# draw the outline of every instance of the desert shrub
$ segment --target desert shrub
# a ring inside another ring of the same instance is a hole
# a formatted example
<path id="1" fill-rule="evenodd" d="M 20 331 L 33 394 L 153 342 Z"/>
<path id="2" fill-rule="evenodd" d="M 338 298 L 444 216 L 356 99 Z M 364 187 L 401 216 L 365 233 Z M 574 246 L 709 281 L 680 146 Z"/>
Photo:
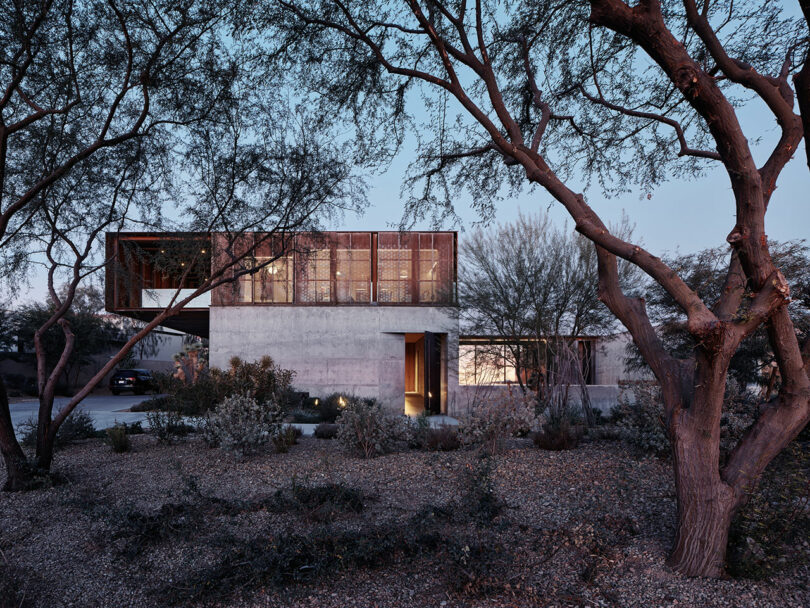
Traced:
<path id="1" fill-rule="evenodd" d="M 461 445 L 458 435 L 458 431 L 453 427 L 447 425 L 443 425 L 438 427 L 429 429 L 425 432 L 423 448 L 430 451 L 450 451 L 459 449 Z"/>
<path id="2" fill-rule="evenodd" d="M 369 458 L 390 451 L 396 441 L 404 439 L 406 435 L 405 425 L 402 419 L 385 411 L 375 400 L 352 397 L 346 399 L 346 404 L 341 414 L 337 419 L 338 432 L 337 439 L 346 450 L 364 458 Z"/>
<path id="3" fill-rule="evenodd" d="M 175 399 L 169 395 L 160 395 L 143 401 L 130 407 L 130 411 L 135 412 L 166 411 L 174 409 Z"/>
<path id="4" fill-rule="evenodd" d="M 64 421 L 56 432 L 55 447 L 62 447 L 73 442 L 98 436 L 91 416 L 82 410 L 74 410 Z M 25 446 L 32 447 L 36 445 L 37 439 L 37 421 L 33 417 L 17 425 L 17 434 L 20 438 L 20 443 Z"/>
<path id="5" fill-rule="evenodd" d="M 299 484 L 294 480 L 290 487 L 277 490 L 267 505 L 268 509 L 278 512 L 289 512 L 304 516 L 308 520 L 319 522 L 331 522 L 344 513 L 359 513 L 363 511 L 365 498 L 361 490 L 338 483 L 328 483 L 315 485 Z"/>
<path id="6" fill-rule="evenodd" d="M 314 430 L 314 437 L 321 439 L 333 439 L 337 437 L 338 429 L 338 425 L 333 423 L 328 423 L 324 422 L 317 425 Z"/>
<path id="7" fill-rule="evenodd" d="M 291 447 L 296 444 L 302 433 L 299 428 L 292 426 L 278 426 L 271 435 L 272 442 L 276 451 L 279 453 L 287 453 Z"/>
<path id="8" fill-rule="evenodd" d="M 562 415 L 549 417 L 539 430 L 532 434 L 533 443 L 537 447 L 541 449 L 556 451 L 572 449 L 577 447 L 581 438 L 584 433 L 584 427 L 569 415 Z"/>
<path id="9" fill-rule="evenodd" d="M 315 424 L 320 423 L 322 419 L 320 413 L 314 410 L 298 408 L 291 411 L 285 419 L 287 421 L 302 424 Z"/>
<path id="10" fill-rule="evenodd" d="M 476 465 L 467 472 L 466 489 L 462 498 L 462 505 L 475 520 L 483 524 L 489 524 L 499 515 L 505 505 L 496 493 L 493 478 L 493 458 L 486 452 L 481 452 Z"/>
<path id="11" fill-rule="evenodd" d="M 129 452 L 131 446 L 129 437 L 125 426 L 116 424 L 115 426 L 106 429 L 106 436 L 105 440 L 114 452 L 119 453 Z"/>
<path id="12" fill-rule="evenodd" d="M 91 415 L 81 410 L 74 410 L 64 421 L 60 426 L 57 432 L 56 441 L 58 445 L 65 445 L 75 441 L 97 437 L 97 433 Z"/>
<path id="13" fill-rule="evenodd" d="M 147 412 L 146 419 L 151 432 L 160 442 L 170 443 L 184 437 L 195 430 L 195 427 L 185 422 L 182 416 L 178 411 L 171 411 L 164 412 Z"/>
<path id="14" fill-rule="evenodd" d="M 491 455 L 501 451 L 505 439 L 517 435 L 524 435 L 535 429 L 540 421 L 535 411 L 536 399 L 532 393 L 524 395 L 510 389 L 507 395 L 491 400 L 475 403 L 467 415 L 461 417 L 458 431 L 461 442 L 466 445 L 482 445 Z"/>
<path id="15" fill-rule="evenodd" d="M 347 396 L 340 393 L 333 393 L 322 399 L 317 399 L 315 405 L 316 411 L 318 411 L 323 422 L 334 423 L 349 400 L 354 400 L 358 399 L 357 397 Z"/>
<path id="16" fill-rule="evenodd" d="M 265 356 L 258 361 L 250 363 L 243 361 L 238 357 L 233 357 L 229 362 L 229 367 L 224 370 L 213 368 L 207 371 L 203 370 L 186 380 L 165 374 L 155 377 L 160 392 L 167 393 L 168 397 L 149 400 L 151 407 L 163 410 L 171 409 L 190 416 L 201 416 L 213 410 L 228 397 L 234 395 L 246 395 L 261 403 L 272 401 L 283 406 L 287 397 L 301 400 L 290 388 L 295 372 L 278 367 L 270 357 Z"/>
<path id="17" fill-rule="evenodd" d="M 769 579 L 784 567 L 810 563 L 810 539 L 807 532 L 810 528 L 810 443 L 794 441 L 773 461 L 762 477 L 758 488 L 737 515 L 731 527 L 729 538 L 728 561 L 729 571 L 732 575 L 760 579 Z"/>
<path id="18" fill-rule="evenodd" d="M 664 457 L 670 454 L 670 445 L 663 421 L 663 409 L 660 388 L 656 383 L 633 383 L 631 390 L 626 386 L 622 388 L 617 405 L 612 414 L 611 420 L 617 427 L 624 441 L 643 453 Z"/>
<path id="19" fill-rule="evenodd" d="M 209 442 L 242 458 L 255 452 L 281 432 L 282 411 L 276 401 L 260 403 L 253 397 L 243 394 L 235 394 L 223 400 L 205 419 L 204 432 Z"/>
<path id="20" fill-rule="evenodd" d="M 122 427 L 128 435 L 144 434 L 144 432 L 141 421 L 136 421 L 134 422 L 130 423 L 122 422 L 116 424 Z"/>
<path id="21" fill-rule="evenodd" d="M 512 565 L 513 555 L 503 543 L 494 538 L 490 539 L 460 540 L 454 539 L 448 544 L 447 551 L 448 557 L 443 566 L 445 577 L 451 590 L 457 593 L 469 596 L 480 596 L 502 592 L 505 584 L 504 575 Z"/>

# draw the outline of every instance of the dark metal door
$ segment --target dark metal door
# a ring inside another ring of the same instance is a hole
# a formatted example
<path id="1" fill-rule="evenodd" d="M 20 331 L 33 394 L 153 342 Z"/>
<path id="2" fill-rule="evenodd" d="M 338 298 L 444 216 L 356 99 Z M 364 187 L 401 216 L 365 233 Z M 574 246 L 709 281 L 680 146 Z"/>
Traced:
<path id="1" fill-rule="evenodd" d="M 424 337 L 424 362 L 425 360 L 424 372 L 425 387 L 424 389 L 425 411 L 433 416 L 441 413 L 441 341 L 439 335 L 429 332 L 425 332 Z"/>

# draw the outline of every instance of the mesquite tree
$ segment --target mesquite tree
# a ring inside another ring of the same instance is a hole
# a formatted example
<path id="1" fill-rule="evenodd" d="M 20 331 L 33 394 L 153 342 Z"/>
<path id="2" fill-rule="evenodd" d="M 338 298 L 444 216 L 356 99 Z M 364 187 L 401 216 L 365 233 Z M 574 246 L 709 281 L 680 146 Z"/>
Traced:
<path id="1" fill-rule="evenodd" d="M 807 345 L 803 354 L 787 306 L 790 296 L 787 283 L 771 257 L 764 218 L 781 171 L 796 151 L 804 135 L 791 75 L 807 76 L 807 29 L 805 21 L 783 15 L 780 2 L 642 0 L 632 5 L 620 0 L 510 2 L 422 1 L 349 3 L 344 0 L 268 0 L 254 21 L 280 41 L 274 56 L 289 59 L 291 72 L 314 93 L 310 102 L 336 118 L 347 109 L 363 153 L 385 160 L 405 140 L 404 131 L 411 123 L 427 123 L 417 134 L 419 158 L 413 167 L 409 210 L 418 216 L 430 204 L 440 218 L 452 213 L 452 196 L 466 187 L 481 211 L 491 214 L 504 181 L 541 187 L 566 208 L 578 231 L 597 246 L 600 298 L 622 322 L 661 384 L 666 425 L 672 446 L 679 523 L 669 563 L 688 575 L 721 576 L 731 519 L 768 464 L 810 420 Z M 613 233 L 577 189 L 592 178 L 606 191 L 622 192 L 631 181 L 649 187 L 671 176 L 697 175 L 712 163 L 724 168 L 732 188 L 727 205 L 736 215 L 726 238 L 733 250 L 723 291 L 717 301 L 703 301 L 670 266 L 644 248 Z M 779 394 L 762 405 L 760 415 L 721 469 L 719 457 L 719 426 L 729 361 L 742 342 L 764 324 L 783 379 Z M 622 292 L 616 258 L 628 260 L 662 286 L 684 312 L 696 346 L 686 358 L 667 352 L 646 312 L 644 301 Z M 762 104 L 776 124 L 777 140 L 768 142 L 764 161 L 757 161 L 750 143 L 760 133 L 743 130 L 737 107 L 751 99 Z M 752 294 L 750 305 L 739 315 L 741 301 L 747 290 Z M 418 94 L 423 96 L 416 112 L 407 112 Z"/>
<path id="2" fill-rule="evenodd" d="M 25 488 L 33 475 L 51 468 L 56 432 L 70 413 L 140 340 L 198 296 L 247 273 L 256 273 L 288 251 L 294 231 L 311 230 L 337 209 L 356 209 L 363 204 L 363 191 L 351 173 L 338 146 L 331 145 L 321 129 L 300 130 L 307 119 L 277 95 L 271 72 L 250 50 L 251 42 L 234 34 L 232 10 L 213 2 L 161 2 L 133 0 L 46 0 L 36 3 L 19 3 L 15 11 L 2 13 L 0 79 L 5 96 L 0 101 L 0 256 L 20 267 L 33 260 L 47 269 L 48 317 L 34 332 L 39 403 L 36 457 L 30 464 L 15 437 L 5 390 L 0 380 L 0 444 L 7 471 L 5 490 Z M 56 385 L 82 336 L 73 331 L 68 317 L 83 284 L 106 265 L 125 263 L 103 247 L 104 232 L 126 230 L 134 226 L 189 234 L 166 243 L 166 253 L 184 254 L 186 261 L 165 269 L 180 285 L 168 304 L 128 339 L 121 349 L 53 415 Z M 62 330 L 65 345 L 55 363 L 49 356 L 43 340 L 54 327 Z M 213 254 L 195 235 L 223 231 L 225 240 Z M 255 248 L 270 243 L 273 254 L 259 265 L 250 263 Z M 245 248 L 241 236 L 250 230 L 263 233 Z"/>

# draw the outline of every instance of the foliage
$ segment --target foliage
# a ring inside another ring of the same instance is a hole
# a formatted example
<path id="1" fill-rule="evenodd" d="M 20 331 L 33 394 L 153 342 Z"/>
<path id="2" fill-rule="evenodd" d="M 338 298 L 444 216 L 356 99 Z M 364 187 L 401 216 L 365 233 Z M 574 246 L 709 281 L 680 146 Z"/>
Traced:
<path id="1" fill-rule="evenodd" d="M 475 466 L 469 465 L 466 474 L 466 491 L 461 500 L 462 505 L 475 520 L 483 524 L 490 524 L 501 512 L 505 505 L 503 501 L 497 495 L 493 478 L 494 461 L 491 455 L 483 450 L 479 455 Z"/>
<path id="2" fill-rule="evenodd" d="M 172 410 L 162 412 L 147 412 L 146 417 L 147 424 L 151 432 L 160 442 L 171 443 L 184 437 L 195 430 L 195 427 L 185 422 L 183 417 L 179 412 Z"/>
<path id="3" fill-rule="evenodd" d="M 333 439 L 337 437 L 338 431 L 339 428 L 337 424 L 323 422 L 316 426 L 313 433 L 314 437 L 321 439 Z"/>
<path id="4" fill-rule="evenodd" d="M 445 575 L 453 591 L 466 596 L 484 596 L 502 591 L 504 586 L 503 575 L 504 568 L 508 569 L 513 560 L 513 555 L 507 546 L 497 540 L 478 534 L 475 539 L 460 540 L 452 539 L 447 548 L 448 560 L 444 565 Z"/>
<path id="5" fill-rule="evenodd" d="M 385 411 L 375 400 L 353 397 L 345 397 L 345 405 L 341 414 L 337 419 L 338 430 L 337 438 L 341 445 L 348 451 L 364 458 L 368 458 L 391 451 L 395 442 L 404 438 L 406 431 L 404 422 L 400 417 Z"/>
<path id="6" fill-rule="evenodd" d="M 163 411 L 167 411 L 174 408 L 175 402 L 174 398 L 168 395 L 159 395 L 142 401 L 132 406 L 129 411 L 136 412 Z"/>
<path id="7" fill-rule="evenodd" d="M 88 287 L 79 294 L 79 300 L 65 316 L 75 334 L 79 336 L 69 357 L 65 372 L 63 384 L 67 387 L 76 383 L 78 375 L 82 369 L 93 363 L 93 357 L 109 350 L 119 344 L 127 336 L 118 326 L 109 319 L 98 314 L 103 308 L 103 300 L 100 291 L 93 287 Z M 54 313 L 54 306 L 37 302 L 21 306 L 11 313 L 10 320 L 15 333 L 26 348 L 33 350 L 35 333 Z M 44 350 L 46 364 L 49 370 L 55 366 L 65 347 L 65 334 L 59 326 L 53 326 L 43 333 L 41 344 Z"/>
<path id="8" fill-rule="evenodd" d="M 576 420 L 567 415 L 549 417 L 548 421 L 543 424 L 541 429 L 532 434 L 533 443 L 536 447 L 546 450 L 558 451 L 572 449 L 577 447 L 585 429 L 580 425 L 576 424 Z"/>
<path id="9" fill-rule="evenodd" d="M 752 492 L 747 502 L 737 515 L 731 527 L 728 558 L 731 575 L 768 580 L 788 564 L 810 563 L 810 483 L 810 443 L 795 441 L 773 461 L 762 478 L 758 492 Z"/>
<path id="10" fill-rule="evenodd" d="M 507 394 L 488 400 L 474 403 L 467 414 L 460 418 L 458 431 L 461 442 L 466 445 L 482 445 L 488 453 L 495 454 L 501 450 L 506 439 L 515 435 L 525 435 L 537 427 L 540 421 L 535 411 L 536 398 L 533 394 L 522 394 L 510 390 Z"/>
<path id="11" fill-rule="evenodd" d="M 784 275 L 790 287 L 791 300 L 788 306 L 800 344 L 810 336 L 810 248 L 802 241 L 771 241 L 769 245 L 774 262 Z M 729 248 L 708 248 L 693 254 L 686 254 L 665 260 L 705 302 L 716 302 L 720 299 L 726 278 L 730 253 Z M 667 291 L 657 283 L 649 280 L 646 285 L 646 300 L 650 316 L 658 329 L 666 349 L 678 358 L 687 358 L 693 355 L 697 343 L 686 329 L 686 318 L 682 310 Z M 738 385 L 745 386 L 753 382 L 776 389 L 772 376 L 776 371 L 776 361 L 764 326 L 760 326 L 757 331 L 743 342 L 732 358 L 729 367 L 729 375 Z M 625 366 L 630 371 L 649 370 L 633 342 L 628 342 Z M 745 293 L 733 318 L 738 320 L 745 319 L 749 314 L 753 294 L 750 285 L 746 283 Z"/>
<path id="12" fill-rule="evenodd" d="M 57 431 L 55 442 L 56 447 L 62 447 L 73 442 L 97 437 L 98 433 L 95 428 L 92 418 L 89 414 L 81 410 L 74 410 L 65 420 Z M 37 446 L 37 422 L 33 418 L 20 423 L 17 428 L 17 432 L 21 439 L 21 443 L 29 447 Z"/>
<path id="13" fill-rule="evenodd" d="M 289 488 L 277 490 L 272 499 L 268 503 L 268 509 L 273 511 L 294 513 L 299 515 L 303 514 L 309 520 L 319 522 L 332 522 L 343 513 L 360 513 L 365 507 L 365 498 L 361 490 L 338 483 L 329 483 L 313 485 L 301 484 L 294 480 Z"/>
<path id="14" fill-rule="evenodd" d="M 639 382 L 624 386 L 620 394 L 618 402 L 611 415 L 611 421 L 619 428 L 622 438 L 628 443 L 643 453 L 647 453 L 662 457 L 668 456 L 671 452 L 670 444 L 662 418 L 663 411 L 660 388 L 657 384 Z"/>
<path id="15" fill-rule="evenodd" d="M 315 407 L 320 414 L 322 422 L 334 423 L 343 410 L 348 397 L 341 393 L 333 393 L 322 399 L 318 400 L 317 404 Z"/>
<path id="16" fill-rule="evenodd" d="M 256 452 L 272 439 L 281 452 L 289 448 L 287 442 L 290 438 L 281 427 L 282 411 L 275 401 L 259 403 L 254 397 L 243 394 L 235 394 L 224 399 L 205 419 L 204 433 L 209 442 L 235 454 L 239 459 Z"/>
<path id="17" fill-rule="evenodd" d="M 274 430 L 271 436 L 275 450 L 279 453 L 287 453 L 291 447 L 296 444 L 302 433 L 299 428 L 292 426 L 281 426 Z"/>
<path id="18" fill-rule="evenodd" d="M 125 426 L 116 424 L 115 426 L 106 429 L 106 442 L 114 452 L 119 453 L 129 452 L 131 445 L 130 440 Z"/>
<path id="19" fill-rule="evenodd" d="M 193 384 L 198 381 L 200 375 L 206 371 L 208 367 L 208 360 L 209 350 L 207 346 L 200 342 L 195 342 L 190 344 L 184 344 L 182 350 L 173 356 L 174 362 L 174 369 L 173 376 L 185 384 Z"/>
<path id="20" fill-rule="evenodd" d="M 278 367 L 270 357 L 265 356 L 256 362 L 248 363 L 235 356 L 230 360 L 228 369 L 211 368 L 207 373 L 200 371 L 194 382 L 186 381 L 174 376 L 159 375 L 156 380 L 160 391 L 168 394 L 171 401 L 157 400 L 149 400 L 149 405 L 169 409 L 174 409 L 186 415 L 203 416 L 232 395 L 246 395 L 261 403 L 268 401 L 283 405 L 283 399 L 289 392 L 295 372 Z"/>
<path id="21" fill-rule="evenodd" d="M 431 451 L 452 451 L 458 449 L 461 445 L 458 431 L 454 426 L 448 425 L 442 425 L 435 428 L 431 426 L 427 415 L 419 415 L 410 425 L 409 447 Z"/>

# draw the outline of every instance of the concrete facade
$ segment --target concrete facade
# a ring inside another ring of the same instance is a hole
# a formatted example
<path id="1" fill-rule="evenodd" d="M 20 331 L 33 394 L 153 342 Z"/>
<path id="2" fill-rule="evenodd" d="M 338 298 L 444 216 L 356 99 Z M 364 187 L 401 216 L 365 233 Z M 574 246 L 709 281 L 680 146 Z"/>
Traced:
<path id="1" fill-rule="evenodd" d="M 401 413 L 405 406 L 405 334 L 431 332 L 442 336 L 443 412 L 453 416 L 458 386 L 458 367 L 448 363 L 447 353 L 458 351 L 458 321 L 454 308 L 425 306 L 211 306 L 210 311 L 210 365 L 225 368 L 230 358 L 236 356 L 248 361 L 256 360 L 265 355 L 270 355 L 279 366 L 296 371 L 294 386 L 316 398 L 337 392 L 375 398 L 390 410 Z"/>

